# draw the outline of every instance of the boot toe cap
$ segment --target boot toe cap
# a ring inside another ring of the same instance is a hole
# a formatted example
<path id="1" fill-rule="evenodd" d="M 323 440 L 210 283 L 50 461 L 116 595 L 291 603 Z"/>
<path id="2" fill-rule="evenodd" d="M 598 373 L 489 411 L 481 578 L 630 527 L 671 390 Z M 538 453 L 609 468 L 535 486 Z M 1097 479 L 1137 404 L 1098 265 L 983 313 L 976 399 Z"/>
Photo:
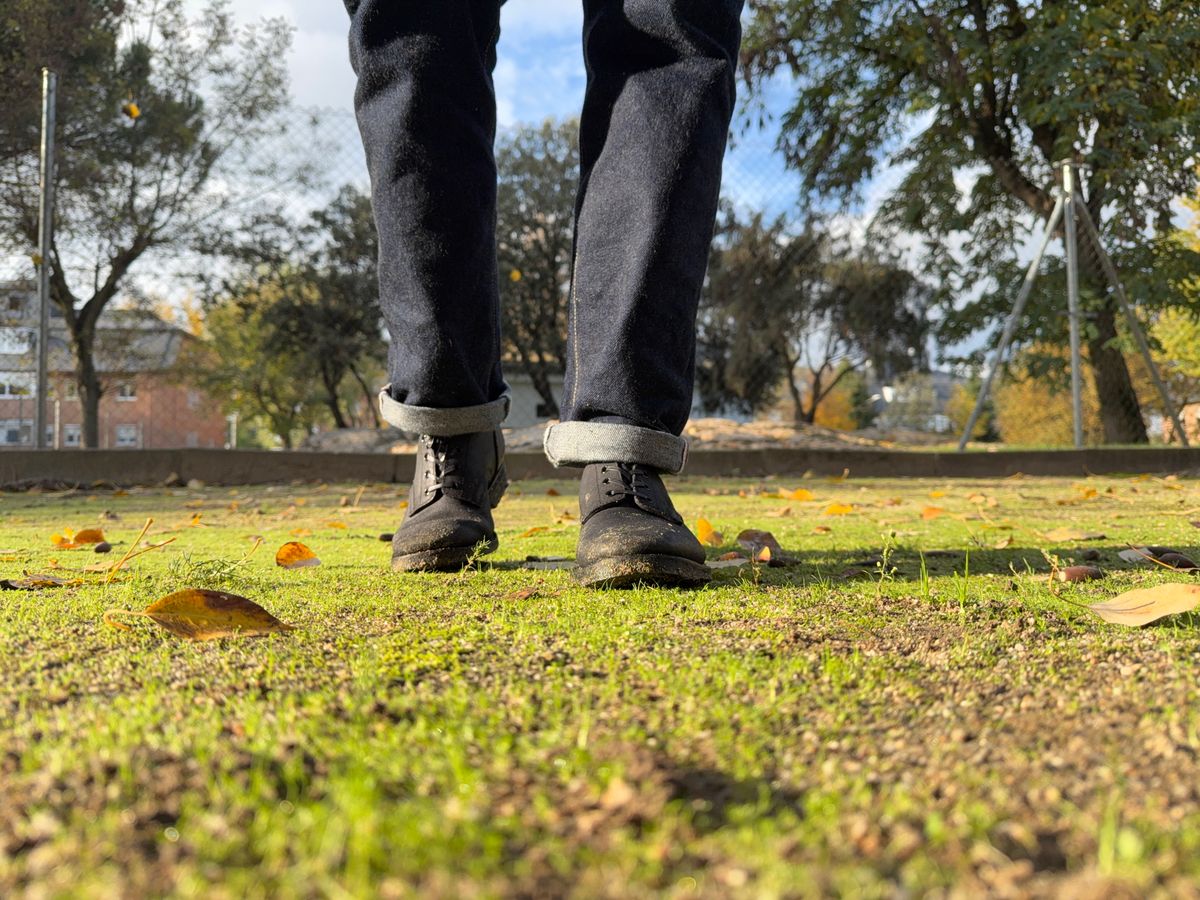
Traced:
<path id="1" fill-rule="evenodd" d="M 685 527 L 634 508 L 619 507 L 599 511 L 582 526 L 576 562 L 583 566 L 596 560 L 640 556 L 672 556 L 698 563 L 706 561 L 704 549 L 692 533 Z"/>

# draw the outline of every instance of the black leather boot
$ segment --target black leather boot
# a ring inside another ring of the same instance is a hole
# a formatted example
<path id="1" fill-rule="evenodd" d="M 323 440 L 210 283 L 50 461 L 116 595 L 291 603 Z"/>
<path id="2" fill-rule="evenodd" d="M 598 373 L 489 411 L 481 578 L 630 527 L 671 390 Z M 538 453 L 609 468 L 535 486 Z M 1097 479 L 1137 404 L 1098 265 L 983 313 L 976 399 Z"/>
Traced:
<path id="1" fill-rule="evenodd" d="M 711 572 L 705 563 L 705 551 L 676 512 L 658 472 L 640 465 L 621 463 L 589 464 L 583 471 L 580 490 L 581 530 L 576 559 L 575 580 L 586 586 L 606 588 L 630 587 L 640 583 L 664 586 L 699 586 L 711 580 Z"/>
<path id="2" fill-rule="evenodd" d="M 491 510 L 497 506 L 508 484 L 503 462 L 504 444 L 500 430 L 446 437 L 421 436 L 407 514 L 393 537 L 392 568 L 397 571 L 450 571 L 460 569 L 476 556 L 494 552 L 498 547 Z"/>

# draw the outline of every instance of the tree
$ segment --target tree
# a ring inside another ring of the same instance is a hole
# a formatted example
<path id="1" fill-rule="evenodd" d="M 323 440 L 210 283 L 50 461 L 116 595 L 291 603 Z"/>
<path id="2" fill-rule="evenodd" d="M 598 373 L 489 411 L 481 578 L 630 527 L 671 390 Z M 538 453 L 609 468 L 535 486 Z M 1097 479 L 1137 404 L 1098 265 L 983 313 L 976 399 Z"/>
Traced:
<path id="1" fill-rule="evenodd" d="M 188 342 L 177 363 L 176 377 L 183 382 L 195 386 L 220 399 L 224 410 L 237 413 L 244 420 L 263 418 L 286 449 L 292 449 L 298 434 L 306 432 L 317 422 L 323 399 L 320 395 L 307 359 L 272 352 L 270 345 L 274 337 L 275 308 L 282 300 L 283 294 L 279 284 L 250 285 L 209 305 L 204 318 L 204 340 Z"/>
<path id="2" fill-rule="evenodd" d="M 1179 299 L 1163 287 L 1163 266 L 1188 262 L 1166 241 L 1147 236 L 1169 233 L 1173 199 L 1193 193 L 1199 177 L 1194 163 L 1200 126 L 1200 66 L 1200 5 L 1164 0 L 1111 0 L 1102 4 L 995 0 L 750 0 L 753 17 L 744 45 L 745 71 L 753 86 L 780 72 L 794 77 L 796 99 L 782 119 L 781 148 L 809 191 L 828 198 L 853 200 L 885 162 L 901 165 L 905 174 L 880 211 L 879 225 L 916 231 L 926 237 L 931 268 L 945 287 L 939 299 L 946 314 L 939 335 L 949 343 L 975 334 L 1007 312 L 1012 295 L 994 291 L 963 304 L 971 288 L 1016 254 L 1023 223 L 1048 217 L 1062 159 L 1083 165 L 1085 202 L 1124 271 L 1155 278 L 1160 289 L 1139 298 L 1164 305 Z M 1122 349 L 1112 293 L 1090 248 L 1081 261 L 1087 316 L 1086 342 L 1099 399 L 1105 439 L 1111 442 L 1144 442 L 1148 438 Z M 1027 339 L 1062 345 L 1063 315 L 1036 303 L 1025 322 Z"/>
<path id="3" fill-rule="evenodd" d="M 703 404 L 711 411 L 728 405 L 750 413 L 769 403 L 782 383 L 792 403 L 795 423 L 813 424 L 821 404 L 846 378 L 870 365 L 878 372 L 897 373 L 926 365 L 923 286 L 897 263 L 870 254 L 849 252 L 813 229 L 792 236 L 782 217 L 767 225 L 759 213 L 743 224 L 726 211 L 711 262 L 698 318 L 698 383 Z"/>
<path id="4" fill-rule="evenodd" d="M 95 13 L 82 19 L 87 54 L 68 59 L 61 94 L 64 100 L 63 131 L 57 170 L 56 239 L 48 260 L 52 299 L 62 313 L 70 337 L 83 413 L 83 442 L 90 448 L 98 445 L 98 409 L 103 387 L 97 373 L 95 346 L 98 319 L 149 254 L 184 250 L 202 234 L 221 228 L 234 210 L 243 205 L 256 178 L 274 177 L 272 162 L 256 163 L 251 153 L 257 139 L 271 129 L 274 115 L 287 103 L 285 58 L 291 31 L 278 19 L 239 30 L 233 26 L 228 0 L 212 0 L 199 16 L 189 20 L 184 0 L 128 0 L 119 4 L 73 2 L 71 7 Z M 0 160 L 0 245 L 29 252 L 37 238 L 37 141 L 25 141 L 26 149 Z M 16 131 L 37 134 L 36 106 L 24 102 Z M 19 89 L 29 90 L 27 76 Z"/>
<path id="5" fill-rule="evenodd" d="M 551 388 L 551 376 L 565 371 L 568 299 L 572 263 L 573 213 L 579 173 L 578 122 L 570 119 L 559 124 L 548 120 L 540 126 L 521 128 L 499 140 L 496 152 L 498 176 L 498 216 L 497 239 L 504 345 L 528 376 L 552 417 L 559 416 L 558 402 Z"/>
<path id="6" fill-rule="evenodd" d="M 284 290 L 275 308 L 274 334 L 267 351 L 307 359 L 319 378 L 335 426 L 342 429 L 351 425 L 343 409 L 343 383 L 348 376 L 359 386 L 373 425 L 379 427 L 375 395 L 363 373 L 384 356 L 381 315 L 378 303 L 377 240 L 369 197 L 351 186 L 344 186 L 330 205 L 313 213 L 310 224 L 300 232 L 300 245 L 293 253 L 291 265 L 279 273 Z"/>

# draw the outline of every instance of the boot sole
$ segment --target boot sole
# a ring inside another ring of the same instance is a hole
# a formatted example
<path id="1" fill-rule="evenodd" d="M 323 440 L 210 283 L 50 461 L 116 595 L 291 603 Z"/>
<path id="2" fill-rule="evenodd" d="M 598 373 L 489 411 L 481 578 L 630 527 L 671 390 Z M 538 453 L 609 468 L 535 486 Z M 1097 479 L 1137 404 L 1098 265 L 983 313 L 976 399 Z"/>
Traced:
<path id="1" fill-rule="evenodd" d="M 679 557 L 666 555 L 638 555 L 603 559 L 589 565 L 575 568 L 572 573 L 575 580 L 583 586 L 602 589 L 627 588 L 639 585 L 666 587 L 700 587 L 712 581 L 712 574 L 709 566 Z"/>
<path id="2" fill-rule="evenodd" d="M 469 566 L 476 558 L 495 552 L 499 545 L 498 541 L 493 540 L 470 547 L 441 548 L 394 556 L 391 561 L 391 569 L 396 572 L 448 572 L 459 571 Z"/>

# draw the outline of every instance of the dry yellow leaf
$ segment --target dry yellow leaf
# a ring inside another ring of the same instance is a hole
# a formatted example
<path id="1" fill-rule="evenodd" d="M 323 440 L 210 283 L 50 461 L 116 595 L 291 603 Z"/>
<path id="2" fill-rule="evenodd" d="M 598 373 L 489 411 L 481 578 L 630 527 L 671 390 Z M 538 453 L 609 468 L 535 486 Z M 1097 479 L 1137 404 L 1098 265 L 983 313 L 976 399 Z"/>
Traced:
<path id="1" fill-rule="evenodd" d="M 1107 622 L 1137 627 L 1147 624 L 1167 616 L 1191 611 L 1200 605 L 1200 584 L 1170 583 L 1151 588 L 1129 591 L 1107 602 L 1093 605 L 1089 608 Z"/>
<path id="2" fill-rule="evenodd" d="M 927 520 L 933 520 L 947 514 L 947 512 L 944 508 L 932 506 L 926 506 L 922 512 L 922 519 Z"/>
<path id="3" fill-rule="evenodd" d="M 317 566 L 321 564 L 319 559 L 311 549 L 302 543 L 298 542 L 288 542 L 281 546 L 276 554 L 276 565 L 288 569 Z"/>
<path id="4" fill-rule="evenodd" d="M 105 541 L 105 537 L 101 529 L 90 528 L 81 530 L 74 535 L 73 542 L 78 545 L 97 544 Z"/>
<path id="5" fill-rule="evenodd" d="M 850 504 L 834 503 L 825 508 L 824 515 L 831 516 L 842 516 L 850 514 L 854 511 L 854 506 Z"/>
<path id="6" fill-rule="evenodd" d="M 326 523 L 326 526 L 333 529 L 345 530 L 348 528 L 347 524 L 341 521 L 337 520 L 331 520 Z"/>
<path id="7" fill-rule="evenodd" d="M 535 526 L 528 529 L 524 532 L 517 536 L 520 538 L 527 538 L 549 530 L 549 526 Z"/>
<path id="8" fill-rule="evenodd" d="M 828 526 L 822 525 L 818 525 L 814 527 L 813 532 L 815 534 L 828 534 L 832 533 L 832 529 Z"/>
<path id="9" fill-rule="evenodd" d="M 132 630 L 117 619 L 121 617 L 140 616 L 149 618 L 176 636 L 192 640 L 208 640 L 227 637 L 240 637 L 292 631 L 294 627 L 284 623 L 249 599 L 225 592 L 199 589 L 189 589 L 170 594 L 141 611 L 129 610 L 110 610 L 104 613 L 104 623 L 122 630 Z"/>
<path id="10" fill-rule="evenodd" d="M 714 547 L 721 547 L 724 543 L 724 537 L 720 532 L 716 531 L 710 522 L 706 518 L 702 517 L 697 521 L 696 533 L 696 537 L 702 545 Z"/>
<path id="11" fill-rule="evenodd" d="M 797 488 L 786 495 L 786 499 L 802 502 L 815 500 L 815 495 L 810 491 L 803 488 Z"/>
<path id="12" fill-rule="evenodd" d="M 946 491 L 940 490 L 934 490 L 929 492 L 929 499 L 940 499 L 946 497 Z"/>

